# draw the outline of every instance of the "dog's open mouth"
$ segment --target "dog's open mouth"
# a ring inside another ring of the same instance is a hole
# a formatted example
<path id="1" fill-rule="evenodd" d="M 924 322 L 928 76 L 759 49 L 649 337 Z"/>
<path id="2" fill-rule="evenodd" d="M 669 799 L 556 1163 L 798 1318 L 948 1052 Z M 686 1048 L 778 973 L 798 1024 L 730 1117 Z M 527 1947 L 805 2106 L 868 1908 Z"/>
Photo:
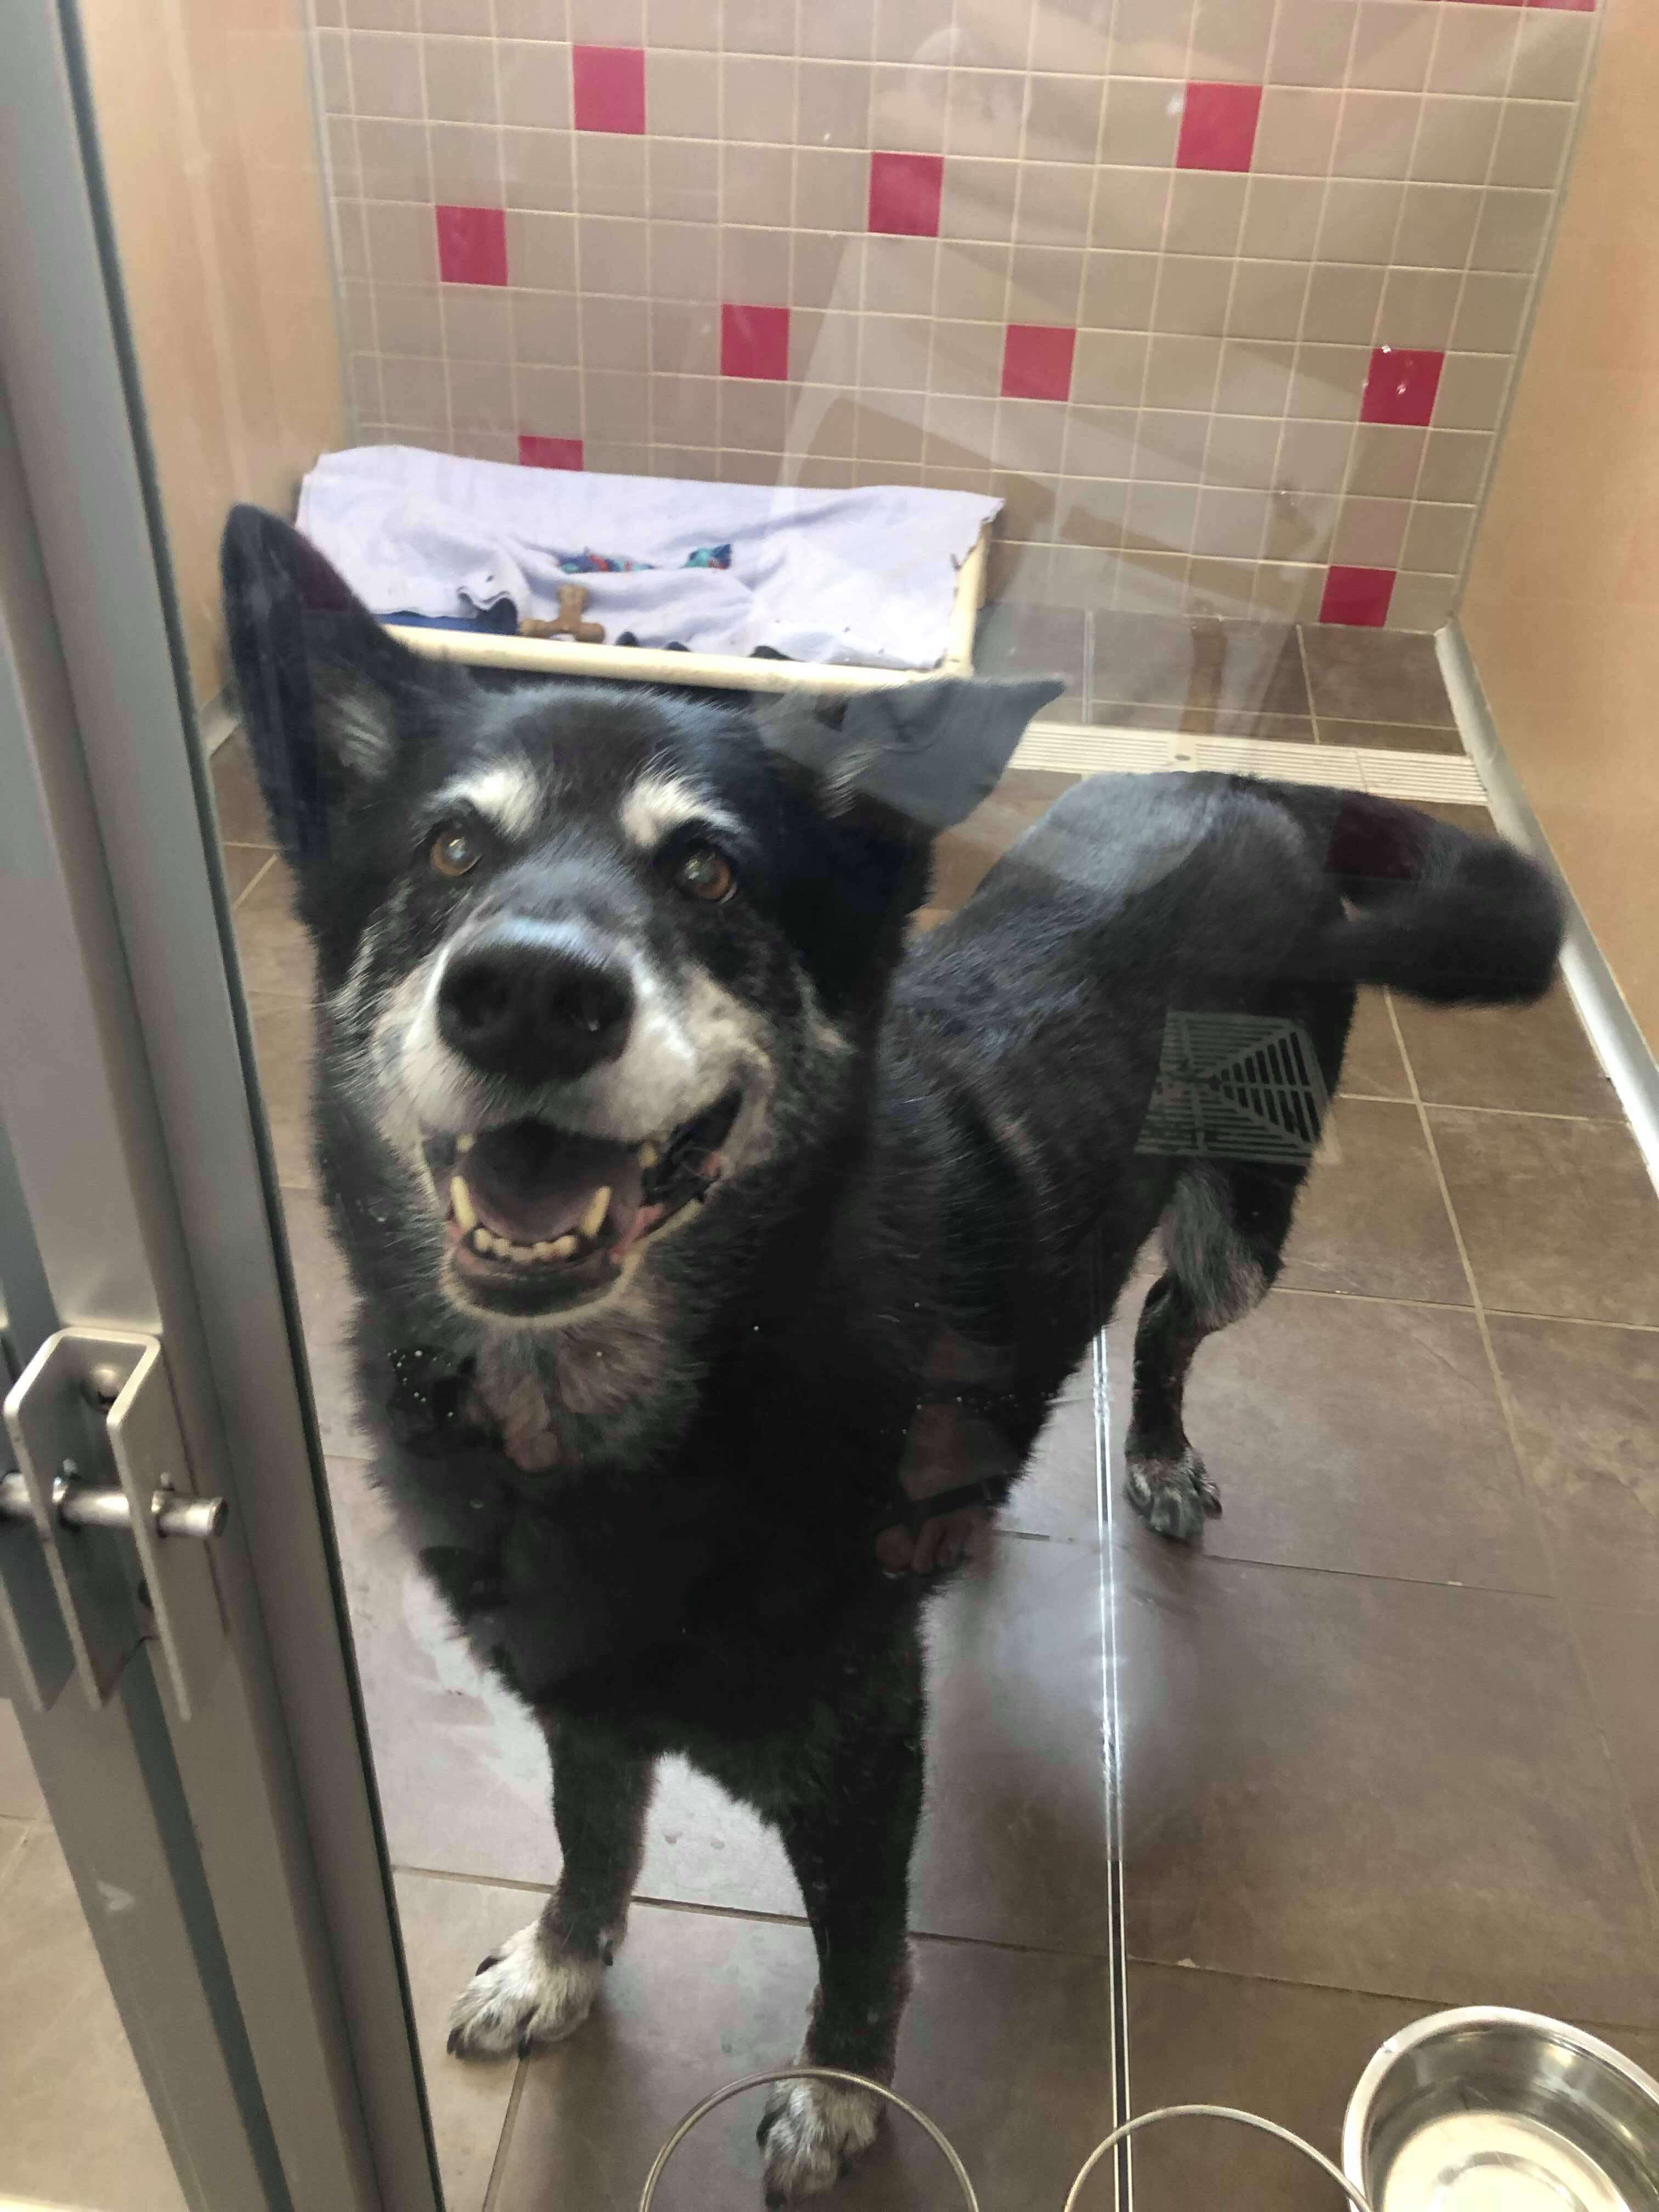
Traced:
<path id="1" fill-rule="evenodd" d="M 734 1090 L 675 1128 L 633 1144 L 576 1133 L 533 1118 L 426 1140 L 426 1160 L 446 1212 L 451 1263 L 471 1298 L 500 1310 L 521 1313 L 546 1311 L 592 1298 L 616 1282 L 637 1248 L 707 1192 L 725 1170 L 720 1150 L 735 1122 L 741 1098 Z"/>

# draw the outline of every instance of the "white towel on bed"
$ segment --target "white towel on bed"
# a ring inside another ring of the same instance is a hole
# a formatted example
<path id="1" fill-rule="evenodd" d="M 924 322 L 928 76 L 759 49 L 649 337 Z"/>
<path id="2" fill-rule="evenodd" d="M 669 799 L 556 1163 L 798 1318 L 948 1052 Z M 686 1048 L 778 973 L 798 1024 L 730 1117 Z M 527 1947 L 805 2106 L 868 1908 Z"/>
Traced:
<path id="1" fill-rule="evenodd" d="M 375 612 L 458 617 L 511 599 L 521 616 L 555 617 L 560 585 L 580 582 L 610 641 L 631 630 L 643 646 L 682 643 L 695 651 L 745 655 L 764 644 L 793 659 L 918 670 L 936 665 L 945 653 L 957 569 L 1000 501 L 967 493 L 891 486 L 845 491 L 717 484 L 521 467 L 398 447 L 368 447 L 324 455 L 302 484 L 297 524 Z M 586 551 L 659 565 L 619 573 L 568 575 L 557 559 Z M 730 542 L 731 568 L 686 569 L 692 551 Z"/>

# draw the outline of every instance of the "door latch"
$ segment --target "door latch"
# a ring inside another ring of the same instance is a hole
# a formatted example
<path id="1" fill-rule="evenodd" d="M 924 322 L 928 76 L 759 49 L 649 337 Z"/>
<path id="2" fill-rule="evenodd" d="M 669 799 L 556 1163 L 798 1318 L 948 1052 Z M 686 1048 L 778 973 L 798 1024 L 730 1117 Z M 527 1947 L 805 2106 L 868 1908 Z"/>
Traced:
<path id="1" fill-rule="evenodd" d="M 28 1523 L 40 1542 L 67 1640 L 67 1653 L 55 1638 L 44 1651 L 13 1620 L 13 1642 L 22 1645 L 26 1686 L 43 1705 L 53 1699 L 70 1662 L 94 1707 L 103 1703 L 146 1629 L 144 1608 L 152 1613 L 177 1708 L 187 1720 L 211 1688 L 222 1655 L 225 1632 L 210 1562 L 210 1540 L 223 1528 L 226 1501 L 195 1496 L 161 1342 L 152 1336 L 70 1328 L 46 1340 L 4 1401 L 5 1421 L 17 1455 L 18 1473 L 0 1478 L 0 1521 Z M 125 1537 L 138 1554 L 136 1574 Z"/>

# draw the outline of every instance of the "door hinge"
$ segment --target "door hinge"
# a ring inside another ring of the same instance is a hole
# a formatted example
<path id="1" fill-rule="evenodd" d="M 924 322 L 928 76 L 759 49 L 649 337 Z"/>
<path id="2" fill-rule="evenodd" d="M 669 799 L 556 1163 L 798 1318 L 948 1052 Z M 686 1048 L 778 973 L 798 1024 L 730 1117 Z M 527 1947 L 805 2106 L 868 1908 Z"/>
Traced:
<path id="1" fill-rule="evenodd" d="M 45 1341 L 3 1402 L 19 1471 L 0 1479 L 0 1599 L 9 1641 L 33 1703 L 50 1705 L 72 1666 L 94 1706 L 102 1704 L 153 1619 L 174 1701 L 182 1719 L 198 1710 L 217 1673 L 226 1638 L 210 1554 L 227 1514 L 225 1500 L 196 1496 L 160 1340 L 153 1336 L 78 1328 L 61 1331 Z M 43 1561 L 55 1603 L 56 1622 L 45 1623 L 39 1569 Z M 36 1559 L 20 1559 L 12 1539 L 27 1530 L 39 1546 Z"/>

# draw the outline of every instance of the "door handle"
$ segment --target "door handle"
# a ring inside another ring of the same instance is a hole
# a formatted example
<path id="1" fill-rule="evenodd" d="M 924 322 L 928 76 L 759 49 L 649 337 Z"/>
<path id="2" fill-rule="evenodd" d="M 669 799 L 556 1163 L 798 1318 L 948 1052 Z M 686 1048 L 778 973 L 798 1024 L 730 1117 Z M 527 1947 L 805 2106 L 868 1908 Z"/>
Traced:
<path id="1" fill-rule="evenodd" d="M 223 1655 L 224 1626 L 212 1572 L 210 1540 L 225 1524 L 225 1500 L 196 1497 L 160 1340 L 151 1335 L 70 1328 L 48 1338 L 4 1401 L 4 1413 L 19 1470 L 0 1480 L 0 1519 L 28 1523 L 44 1555 L 75 1671 L 93 1705 L 102 1704 L 144 1632 L 143 1604 L 152 1613 L 179 1717 L 188 1720 L 210 1692 Z M 13 1643 L 24 1644 L 25 1680 L 39 1702 L 51 1703 L 66 1670 L 49 1650 L 32 1668 L 28 1643 L 13 1618 Z M 136 1575 L 126 1539 L 138 1556 Z"/>

